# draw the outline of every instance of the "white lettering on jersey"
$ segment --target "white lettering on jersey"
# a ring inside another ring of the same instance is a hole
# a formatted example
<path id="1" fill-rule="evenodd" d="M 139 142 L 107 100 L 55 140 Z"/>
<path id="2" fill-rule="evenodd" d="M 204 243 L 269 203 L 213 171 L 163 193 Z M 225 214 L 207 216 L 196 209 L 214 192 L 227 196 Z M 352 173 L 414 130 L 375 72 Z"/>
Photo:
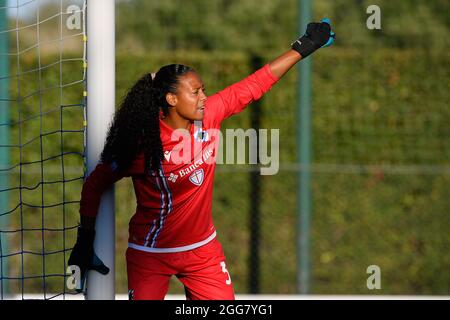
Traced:
<path id="1" fill-rule="evenodd" d="M 214 148 L 206 148 L 201 158 L 197 160 L 186 168 L 179 170 L 178 173 L 179 176 L 182 177 L 191 173 L 205 163 L 207 163 L 207 161 L 211 156 L 214 152 Z"/>

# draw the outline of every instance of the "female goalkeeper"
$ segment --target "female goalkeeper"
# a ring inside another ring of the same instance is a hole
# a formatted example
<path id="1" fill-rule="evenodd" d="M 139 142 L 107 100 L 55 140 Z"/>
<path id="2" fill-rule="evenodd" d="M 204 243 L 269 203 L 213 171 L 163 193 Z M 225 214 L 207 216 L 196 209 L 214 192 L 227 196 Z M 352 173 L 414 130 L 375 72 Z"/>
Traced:
<path id="1" fill-rule="evenodd" d="M 78 238 L 67 263 L 79 266 L 83 280 L 90 269 L 106 274 L 109 270 L 94 253 L 95 221 L 102 193 L 112 184 L 124 177 L 132 177 L 137 203 L 136 211 L 129 224 L 129 242 L 126 254 L 129 294 L 130 299 L 165 299 L 171 276 L 175 275 L 184 285 L 187 299 L 234 299 L 234 292 L 222 247 L 218 240 L 212 217 L 212 198 L 215 163 L 214 159 L 218 141 L 213 133 L 218 130 L 223 120 L 241 111 L 250 103 L 262 97 L 292 66 L 318 49 L 333 42 L 334 34 L 327 19 L 319 23 L 309 23 L 305 34 L 291 45 L 292 48 L 244 79 L 207 98 L 204 85 L 199 75 L 190 67 L 176 64 L 164 66 L 153 76 L 148 72 L 128 92 L 110 127 L 100 162 L 84 182 L 80 204 L 81 225 L 78 230 Z"/>

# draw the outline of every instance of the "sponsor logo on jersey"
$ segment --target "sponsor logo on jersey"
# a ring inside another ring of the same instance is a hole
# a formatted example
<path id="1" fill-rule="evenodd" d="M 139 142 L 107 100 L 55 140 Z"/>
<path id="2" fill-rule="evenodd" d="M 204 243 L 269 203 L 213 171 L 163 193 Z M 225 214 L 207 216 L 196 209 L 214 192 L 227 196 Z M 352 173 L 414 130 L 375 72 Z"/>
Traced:
<path id="1" fill-rule="evenodd" d="M 200 169 L 195 171 L 190 175 L 189 180 L 195 185 L 200 186 L 202 183 L 204 179 L 204 170 L 202 169 Z"/>
<path id="2" fill-rule="evenodd" d="M 165 151 L 164 154 L 164 156 L 167 162 L 171 161 L 170 160 L 171 151 Z"/>
<path id="3" fill-rule="evenodd" d="M 202 129 L 203 128 L 200 128 L 194 133 L 194 137 L 196 141 L 203 142 L 209 141 L 209 135 L 207 131 Z"/>
<path id="4" fill-rule="evenodd" d="M 174 183 L 175 183 L 178 177 L 178 175 L 171 173 L 170 174 L 168 180 Z"/>

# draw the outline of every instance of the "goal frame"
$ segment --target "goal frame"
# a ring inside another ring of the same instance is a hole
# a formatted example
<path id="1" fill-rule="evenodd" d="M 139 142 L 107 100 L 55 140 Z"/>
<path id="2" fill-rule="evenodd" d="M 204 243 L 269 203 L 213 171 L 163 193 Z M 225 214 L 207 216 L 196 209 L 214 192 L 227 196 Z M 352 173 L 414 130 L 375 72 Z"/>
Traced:
<path id="1" fill-rule="evenodd" d="M 115 111 L 115 0 L 87 0 L 86 16 L 87 38 L 87 132 L 86 142 L 87 152 L 86 158 L 87 174 L 92 172 L 100 159 L 109 126 Z M 95 252 L 110 270 L 106 276 L 94 271 L 89 271 L 86 296 L 86 300 L 115 300 L 115 221 L 114 188 L 113 186 L 103 193 L 96 221 L 96 236 L 94 246 Z"/>

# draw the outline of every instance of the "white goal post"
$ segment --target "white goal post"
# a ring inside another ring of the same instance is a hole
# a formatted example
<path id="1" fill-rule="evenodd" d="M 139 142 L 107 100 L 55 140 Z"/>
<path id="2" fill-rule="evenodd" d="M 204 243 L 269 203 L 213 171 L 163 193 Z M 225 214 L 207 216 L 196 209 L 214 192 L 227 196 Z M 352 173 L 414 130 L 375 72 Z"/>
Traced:
<path id="1" fill-rule="evenodd" d="M 87 7 L 87 141 L 87 174 L 91 172 L 97 164 L 101 154 L 109 125 L 115 110 L 115 0 L 87 0 Z M 96 254 L 111 269 L 107 276 L 91 270 L 88 275 L 87 292 L 86 299 L 91 300 L 115 300 L 115 226 L 114 199 L 114 191 L 113 186 L 103 194 L 96 223 L 96 237 L 94 246 Z"/>

